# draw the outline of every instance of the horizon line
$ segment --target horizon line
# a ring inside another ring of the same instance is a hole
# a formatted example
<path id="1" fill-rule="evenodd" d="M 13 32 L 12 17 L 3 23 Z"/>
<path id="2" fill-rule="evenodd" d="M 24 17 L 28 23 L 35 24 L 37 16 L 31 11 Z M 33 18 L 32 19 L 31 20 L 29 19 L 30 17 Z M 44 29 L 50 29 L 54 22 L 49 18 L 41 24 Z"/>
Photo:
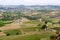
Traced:
<path id="1" fill-rule="evenodd" d="M 40 4 L 43 5 L 54 5 L 52 4 Z M 24 6 L 33 6 L 31 5 L 26 5 Z M 21 5 L 25 5 L 24 4 L 19 4 Z M 40 5 L 38 4 L 33 4 L 36 5 Z M 6 5 L 9 6 L 10 4 Z M 13 4 L 11 5 L 15 5 L 16 4 Z M 17 3 L 16 5 L 20 5 L 18 4 Z M 2 4 L 0 4 L 0 5 L 4 5 Z M 56 5 L 59 6 L 60 6 L 60 5 Z"/>

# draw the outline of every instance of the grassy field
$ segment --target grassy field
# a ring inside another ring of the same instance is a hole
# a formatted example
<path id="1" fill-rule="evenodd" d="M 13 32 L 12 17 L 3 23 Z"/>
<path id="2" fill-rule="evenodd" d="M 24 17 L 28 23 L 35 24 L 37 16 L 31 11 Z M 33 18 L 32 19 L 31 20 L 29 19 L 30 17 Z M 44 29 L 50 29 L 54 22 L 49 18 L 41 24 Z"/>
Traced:
<path id="1" fill-rule="evenodd" d="M 0 40 L 50 40 L 50 35 L 51 37 L 54 33 L 50 31 L 46 30 L 48 31 L 45 31 L 41 29 L 42 25 L 44 25 L 44 21 L 42 22 L 37 21 L 39 20 L 31 20 L 27 22 L 23 22 L 22 24 L 18 23 L 20 25 L 17 25 L 21 28 L 17 29 L 13 29 L 5 30 L 0 30 L 7 35 L 3 36 L 5 35 L 1 36 L 0 35 Z M 48 22 L 48 28 L 52 28 L 60 31 L 60 29 L 59 28 L 55 28 L 55 26 L 53 25 L 55 25 L 59 26 L 56 24 L 52 25 L 52 23 L 50 22 Z M 13 23 L 12 21 L 4 21 L 5 24 L 8 24 Z M 18 27 L 16 26 L 14 26 L 14 27 Z M 14 23 L 14 24 L 15 24 L 16 23 Z M 10 26 L 9 25 L 9 27 L 10 27 Z M 22 32 L 23 32 L 23 33 L 22 34 Z M 12 26 L 12 27 L 13 27 L 13 26 Z"/>
<path id="2" fill-rule="evenodd" d="M 13 23 L 13 21 L 4 21 L 0 20 L 0 27 L 5 26 L 3 25 Z"/>
<path id="3" fill-rule="evenodd" d="M 51 34 L 34 34 L 32 35 L 21 35 L 9 36 L 0 37 L 0 40 L 43 40 L 41 39 L 46 40 L 50 40 L 50 38 Z"/>
<path id="4" fill-rule="evenodd" d="M 4 33 L 8 36 L 13 35 L 17 35 L 21 34 L 21 31 L 19 29 L 15 29 L 13 30 L 5 30 Z"/>
<path id="5" fill-rule="evenodd" d="M 31 20 L 33 21 L 25 22 L 19 25 L 21 27 L 19 29 L 15 29 L 3 30 L 1 31 L 3 32 L 7 35 L 3 36 L 0 36 L 0 40 L 50 40 L 50 36 L 53 35 L 49 32 L 47 30 L 46 32 L 41 29 L 41 27 L 43 24 L 44 23 L 40 23 L 40 22 L 36 20 Z M 22 30 L 24 33 L 25 34 L 22 34 Z M 5 23 L 6 23 L 6 22 L 5 21 Z"/>

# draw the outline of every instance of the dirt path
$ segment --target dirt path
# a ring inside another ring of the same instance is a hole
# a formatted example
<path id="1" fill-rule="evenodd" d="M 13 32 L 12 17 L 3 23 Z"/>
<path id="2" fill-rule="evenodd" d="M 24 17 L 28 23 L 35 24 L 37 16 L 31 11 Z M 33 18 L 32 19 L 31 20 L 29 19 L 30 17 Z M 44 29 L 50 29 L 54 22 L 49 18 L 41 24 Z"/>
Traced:
<path id="1" fill-rule="evenodd" d="M 0 27 L 0 30 L 4 30 L 13 29 L 19 29 L 20 28 L 19 23 L 15 22 L 14 23 L 8 24 L 4 25 L 6 26 Z"/>
<path id="2" fill-rule="evenodd" d="M 4 32 L 0 32 L 0 36 L 5 36 L 6 34 Z"/>

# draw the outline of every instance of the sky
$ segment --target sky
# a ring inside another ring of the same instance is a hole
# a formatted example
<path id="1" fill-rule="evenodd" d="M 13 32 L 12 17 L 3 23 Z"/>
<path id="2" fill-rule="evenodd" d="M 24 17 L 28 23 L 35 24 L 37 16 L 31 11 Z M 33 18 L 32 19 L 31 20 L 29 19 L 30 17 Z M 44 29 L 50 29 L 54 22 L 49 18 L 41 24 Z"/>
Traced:
<path id="1" fill-rule="evenodd" d="M 0 5 L 60 5 L 60 0 L 0 0 Z"/>

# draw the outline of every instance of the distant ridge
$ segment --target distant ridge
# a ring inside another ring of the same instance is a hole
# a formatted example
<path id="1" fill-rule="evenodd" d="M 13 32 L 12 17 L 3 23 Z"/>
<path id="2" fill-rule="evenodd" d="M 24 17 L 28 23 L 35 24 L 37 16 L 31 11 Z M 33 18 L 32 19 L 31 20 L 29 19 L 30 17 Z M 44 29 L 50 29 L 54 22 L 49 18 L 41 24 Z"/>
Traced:
<path id="1" fill-rule="evenodd" d="M 32 5 L 28 6 L 22 5 L 0 5 L 0 11 L 3 10 L 4 11 L 5 10 L 9 10 L 7 11 L 12 10 L 19 10 L 17 9 L 22 10 L 29 10 L 27 9 L 32 10 L 60 10 L 60 5 Z"/>

